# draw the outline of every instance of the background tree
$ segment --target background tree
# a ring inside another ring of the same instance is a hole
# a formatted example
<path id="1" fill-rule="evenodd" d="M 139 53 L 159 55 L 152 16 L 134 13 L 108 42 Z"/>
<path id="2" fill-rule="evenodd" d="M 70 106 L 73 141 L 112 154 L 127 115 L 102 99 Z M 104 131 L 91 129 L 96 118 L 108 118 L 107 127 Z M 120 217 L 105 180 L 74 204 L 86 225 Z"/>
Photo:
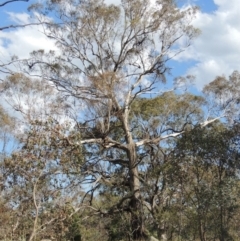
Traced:
<path id="1" fill-rule="evenodd" d="M 79 208 L 75 202 L 81 198 L 79 194 L 81 181 L 80 168 L 82 164 L 82 151 L 79 145 L 69 147 L 68 142 L 74 143 L 78 142 L 80 138 L 79 133 L 74 131 L 71 127 L 72 125 L 63 114 L 66 110 L 62 111 L 65 103 L 58 99 L 58 94 L 54 95 L 54 88 L 44 84 L 40 79 L 31 79 L 21 74 L 16 74 L 9 77 L 2 83 L 5 101 L 16 111 L 15 121 L 16 125 L 12 132 L 11 142 L 16 141 L 17 145 L 15 149 L 3 156 L 1 161 L 2 173 L 2 196 L 10 210 L 14 210 L 14 214 L 17 221 L 14 232 L 10 235 L 21 236 L 29 233 L 29 240 L 33 240 L 36 235 L 40 236 L 44 233 L 54 236 L 61 234 L 60 229 L 53 229 L 53 225 L 63 224 L 73 213 L 65 212 L 64 209 L 65 202 L 71 202 L 75 209 Z M 6 114 L 2 113 L 5 129 L 7 126 L 7 118 Z M 65 225 L 62 231 L 65 237 Z"/>
<path id="2" fill-rule="evenodd" d="M 193 239 L 198 236 L 201 241 L 212 239 L 225 240 L 233 240 L 231 227 L 231 223 L 234 219 L 234 213 L 238 207 L 239 193 L 235 193 L 238 186 L 238 174 L 239 148 L 236 139 L 239 135 L 237 125 L 229 128 L 220 123 L 215 123 L 203 129 L 197 129 L 184 134 L 178 141 L 176 151 L 173 157 L 177 163 L 179 171 L 179 183 L 181 190 L 181 199 L 183 211 L 182 213 L 187 219 L 182 228 L 182 235 L 190 239 L 189 235 L 194 234 Z M 194 233 L 198 229 L 198 234 Z M 192 231 L 188 229 L 191 227 Z"/>

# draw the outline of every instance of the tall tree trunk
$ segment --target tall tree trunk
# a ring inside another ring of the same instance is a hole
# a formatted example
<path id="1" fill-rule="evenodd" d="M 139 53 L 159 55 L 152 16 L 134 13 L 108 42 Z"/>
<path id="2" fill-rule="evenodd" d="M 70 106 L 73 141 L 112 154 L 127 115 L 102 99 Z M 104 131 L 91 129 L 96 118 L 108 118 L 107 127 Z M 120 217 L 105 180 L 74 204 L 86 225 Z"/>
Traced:
<path id="1" fill-rule="evenodd" d="M 223 207 L 221 203 L 220 212 L 220 223 L 221 221 L 220 226 L 221 231 L 220 232 L 220 236 L 219 240 L 222 241 L 224 241 L 225 234 L 224 230 L 223 219 Z"/>
<path id="2" fill-rule="evenodd" d="M 129 163 L 128 167 L 129 169 L 129 178 L 130 190 L 132 194 L 132 197 L 129 204 L 129 207 L 131 211 L 131 229 L 134 241 L 135 240 L 143 240 L 147 237 L 144 231 L 144 223 L 142 217 L 142 207 L 140 190 L 140 186 L 139 175 L 136 148 L 135 143 L 132 137 L 132 134 L 130 130 L 128 120 L 129 110 L 125 108 L 125 111 L 122 117 L 122 120 L 125 133 L 125 137 L 128 148 L 127 154 Z"/>
<path id="3" fill-rule="evenodd" d="M 142 206 L 141 201 L 139 176 L 137 162 L 135 146 L 134 142 L 130 143 L 129 144 L 129 152 L 128 150 L 129 166 L 130 186 L 131 191 L 133 195 L 130 202 L 131 216 L 131 225 L 133 237 L 134 240 L 143 240 L 145 236 L 144 229 L 144 225 L 142 217 Z"/>
<path id="4" fill-rule="evenodd" d="M 200 239 L 202 241 L 206 241 L 205 234 L 205 232 L 202 221 L 201 220 L 200 216 L 198 217 L 199 219 L 199 227 L 198 225 L 199 229 L 199 233 Z"/>

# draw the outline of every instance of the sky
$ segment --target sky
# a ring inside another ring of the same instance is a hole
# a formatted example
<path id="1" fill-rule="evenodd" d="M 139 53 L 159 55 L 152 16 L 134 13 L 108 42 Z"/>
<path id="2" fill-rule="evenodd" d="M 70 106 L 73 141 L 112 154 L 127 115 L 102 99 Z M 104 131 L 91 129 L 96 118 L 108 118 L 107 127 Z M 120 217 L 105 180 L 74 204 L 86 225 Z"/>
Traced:
<path id="1" fill-rule="evenodd" d="M 240 71 L 240 7 L 239 0 L 178 0 L 183 4 L 194 4 L 199 6 L 200 10 L 197 14 L 193 22 L 194 26 L 198 27 L 201 31 L 200 35 L 185 52 L 178 56 L 172 61 L 169 64 L 172 69 L 172 77 L 190 74 L 195 76 L 195 87 L 200 90 L 206 84 L 213 80 L 217 76 L 224 75 L 228 77 L 234 70 Z M 37 28 L 31 27 L 15 29 L 8 31 L 0 31 L 0 61 L 6 61 L 12 55 L 16 55 L 20 58 L 26 58 L 31 51 L 39 49 L 56 49 L 53 42 L 44 36 Z M 29 23 L 29 18 L 27 8 L 31 2 L 28 3 L 24 2 L 14 2 L 5 6 L 0 8 L 0 27 L 4 26 L 10 23 Z M 4 0 L 0 0 L 0 4 L 4 2 Z M 111 0 L 106 1 L 111 2 Z"/>

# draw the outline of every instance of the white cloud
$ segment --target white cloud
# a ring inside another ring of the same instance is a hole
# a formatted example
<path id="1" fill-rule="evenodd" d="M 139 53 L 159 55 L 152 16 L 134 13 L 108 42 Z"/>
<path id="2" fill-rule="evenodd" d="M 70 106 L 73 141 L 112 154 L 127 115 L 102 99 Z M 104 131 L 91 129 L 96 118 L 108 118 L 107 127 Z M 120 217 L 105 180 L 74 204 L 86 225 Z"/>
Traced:
<path id="1" fill-rule="evenodd" d="M 193 60 L 198 61 L 196 65 L 190 68 L 187 72 L 196 76 L 196 84 L 198 88 L 201 88 L 212 80 L 218 75 L 230 75 L 235 70 L 240 70 L 240 19 L 239 15 L 240 11 L 240 5 L 238 0 L 216 0 L 214 1 L 218 8 L 214 13 L 205 13 L 199 12 L 196 19 L 194 21 L 194 25 L 200 29 L 202 33 L 194 42 L 192 46 L 184 53 L 178 57 L 178 61 L 189 60 Z"/>
<path id="2" fill-rule="evenodd" d="M 8 62 L 11 56 L 15 55 L 22 59 L 29 57 L 29 53 L 35 50 L 43 49 L 47 51 L 52 50 L 57 50 L 57 49 L 53 41 L 48 38 L 43 34 L 40 26 L 29 26 L 22 28 L 12 29 L 9 31 L 0 31 L 0 53 L 2 62 Z M 24 13 L 8 13 L 12 21 L 17 24 L 26 24 L 30 23 L 30 19 L 28 14 Z M 32 18 L 31 21 L 35 21 Z"/>
<path id="3" fill-rule="evenodd" d="M 7 12 L 7 14 L 8 14 L 11 21 L 17 24 L 26 24 L 30 23 L 30 18 L 29 14 L 25 13 L 20 13 L 16 14 L 12 12 Z"/>
<path id="4" fill-rule="evenodd" d="M 121 3 L 121 1 L 119 0 L 105 0 L 105 3 L 108 4 L 113 4 L 117 5 Z"/>
<path id="5" fill-rule="evenodd" d="M 16 55 L 20 58 L 24 58 L 28 57 L 30 52 L 34 50 L 43 49 L 47 50 L 47 51 L 51 49 L 56 49 L 56 48 L 53 42 L 51 41 L 35 28 L 31 27 L 28 27 L 20 29 L 10 32 L 0 32 L 0 38 L 4 39 L 3 44 L 5 41 L 5 45 L 0 46 L 2 53 L 6 56 Z"/>

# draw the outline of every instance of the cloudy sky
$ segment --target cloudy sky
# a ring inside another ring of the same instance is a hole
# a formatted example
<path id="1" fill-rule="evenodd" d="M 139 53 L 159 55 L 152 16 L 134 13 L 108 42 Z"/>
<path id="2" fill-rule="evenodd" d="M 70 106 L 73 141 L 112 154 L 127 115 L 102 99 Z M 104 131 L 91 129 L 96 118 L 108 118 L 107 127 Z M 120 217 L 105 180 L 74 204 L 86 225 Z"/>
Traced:
<path id="1" fill-rule="evenodd" d="M 215 76 L 220 75 L 224 75 L 228 76 L 235 70 L 240 71 L 240 7 L 239 0 L 214 0 L 215 8 L 211 11 L 202 11 L 197 14 L 197 17 L 194 21 L 194 25 L 201 29 L 201 34 L 194 42 L 192 46 L 184 53 L 179 57 L 179 61 L 195 61 L 186 71 L 191 74 L 196 75 L 197 85 L 200 89 L 205 84 L 214 79 Z M 196 3 L 201 2 L 207 4 L 207 2 L 211 2 L 211 0 L 200 0 Z M 206 10 L 208 9 L 206 5 Z"/>
<path id="2" fill-rule="evenodd" d="M 224 75 L 228 76 L 235 70 L 240 70 L 240 7 L 239 0 L 185 0 L 186 3 L 194 2 L 195 4 L 200 6 L 201 11 L 197 15 L 193 25 L 201 29 L 201 34 L 193 43 L 189 49 L 177 57 L 176 61 L 172 63 L 173 75 L 178 75 L 191 74 L 196 76 L 196 86 L 199 90 L 207 83 L 212 80 L 218 75 Z M 10 55 L 16 55 L 22 58 L 27 57 L 29 52 L 38 49 L 54 49 L 54 43 L 47 39 L 38 29 L 31 27 L 16 29 L 9 31 L 0 31 L 0 60 L 4 61 L 8 59 Z M 10 20 L 16 23 L 26 23 L 30 21 L 28 17 L 27 10 L 28 3 L 24 2 L 15 2 L 0 8 L 0 27 L 9 24 Z M 0 0 L 0 4 L 6 1 Z M 106 0 L 109 2 L 112 0 Z"/>

